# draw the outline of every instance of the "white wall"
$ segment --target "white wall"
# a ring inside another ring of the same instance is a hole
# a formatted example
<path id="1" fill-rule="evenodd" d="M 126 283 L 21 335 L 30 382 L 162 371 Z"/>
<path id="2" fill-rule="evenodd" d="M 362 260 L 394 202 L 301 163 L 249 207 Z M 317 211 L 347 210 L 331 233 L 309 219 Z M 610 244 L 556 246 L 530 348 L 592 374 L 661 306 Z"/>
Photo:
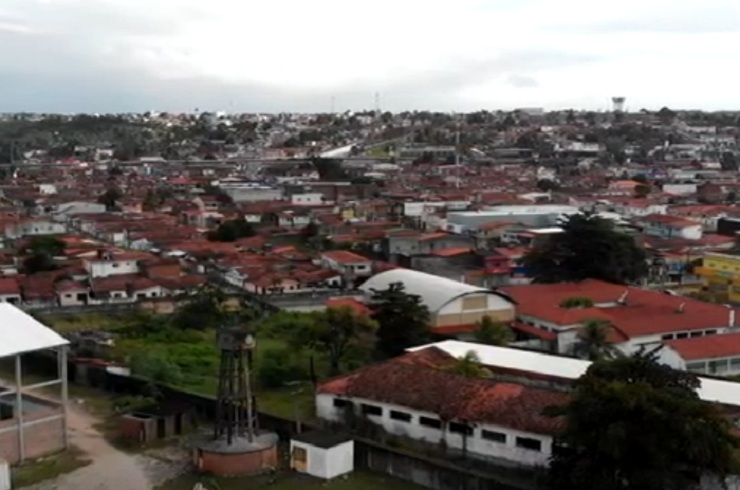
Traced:
<path id="1" fill-rule="evenodd" d="M 657 353 L 657 359 L 659 363 L 665 364 L 675 369 L 680 370 L 686 370 L 686 364 L 684 360 L 677 351 L 666 345 Z"/>
<path id="2" fill-rule="evenodd" d="M 486 312 L 506 310 L 511 310 L 513 305 L 501 297 L 494 294 L 478 293 L 473 293 L 453 300 L 442 306 L 435 314 L 442 315 L 455 314 L 481 312 Z M 485 309 L 467 309 L 463 310 L 462 305 L 463 298 L 475 297 L 479 297 L 484 295 L 487 299 L 487 305 Z"/>
<path id="3" fill-rule="evenodd" d="M 354 470 L 354 441 L 350 440 L 329 449 L 327 457 L 327 465 L 329 478 L 335 478 L 342 475 L 350 473 Z"/>
<path id="4" fill-rule="evenodd" d="M 319 193 L 304 193 L 302 194 L 295 194 L 291 196 L 291 204 L 298 205 L 319 205 L 323 203 L 323 194 Z"/>
<path id="5" fill-rule="evenodd" d="M 685 184 L 672 184 L 668 183 L 664 184 L 662 188 L 663 192 L 675 195 L 694 195 L 697 191 L 697 184 L 693 183 Z"/>
<path id="6" fill-rule="evenodd" d="M 132 260 L 130 261 L 100 261 L 97 260 L 88 262 L 88 269 L 92 277 L 107 277 L 112 275 L 133 274 L 140 272 L 137 262 Z"/>
<path id="7" fill-rule="evenodd" d="M 543 466 L 547 464 L 552 450 L 552 436 L 530 433 L 485 423 L 481 423 L 474 426 L 472 435 L 465 437 L 468 455 L 484 459 L 494 458 L 525 466 Z M 443 424 L 442 430 L 419 425 L 419 417 L 439 418 L 437 414 L 415 410 L 406 407 L 355 398 L 351 400 L 359 414 L 361 403 L 383 407 L 383 416 L 363 415 L 366 419 L 382 427 L 388 433 L 437 445 L 443 440 L 450 449 L 463 450 L 463 434 L 452 432 Z M 334 407 L 335 396 L 327 394 L 319 394 L 315 397 L 317 416 L 322 419 L 338 422 L 342 422 L 344 408 Z M 520 448 L 516 445 L 517 437 L 537 439 L 542 443 L 539 451 Z M 506 442 L 493 442 L 482 437 L 483 429 L 506 434 Z M 390 415 L 391 410 L 412 414 L 410 422 L 392 419 Z"/>

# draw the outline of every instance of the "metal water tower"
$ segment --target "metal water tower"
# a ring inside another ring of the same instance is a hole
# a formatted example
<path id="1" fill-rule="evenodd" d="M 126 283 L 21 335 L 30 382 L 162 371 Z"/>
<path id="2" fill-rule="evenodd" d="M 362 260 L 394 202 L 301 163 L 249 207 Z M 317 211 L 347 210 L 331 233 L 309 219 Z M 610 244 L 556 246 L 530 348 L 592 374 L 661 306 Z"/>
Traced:
<path id="1" fill-rule="evenodd" d="M 623 112 L 624 108 L 625 101 L 625 97 L 612 97 L 612 103 L 613 111 L 619 113 Z"/>

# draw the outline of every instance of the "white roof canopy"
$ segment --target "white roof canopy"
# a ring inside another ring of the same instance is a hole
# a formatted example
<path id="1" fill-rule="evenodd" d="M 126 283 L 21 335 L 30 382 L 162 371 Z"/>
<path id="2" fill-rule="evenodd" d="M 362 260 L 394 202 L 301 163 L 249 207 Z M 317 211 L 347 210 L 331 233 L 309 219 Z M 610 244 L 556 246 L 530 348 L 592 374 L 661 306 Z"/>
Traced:
<path id="1" fill-rule="evenodd" d="M 38 350 L 42 350 L 67 345 L 68 341 L 53 330 L 39 322 L 31 316 L 9 303 L 0 302 L 0 357 L 7 357 Z"/>

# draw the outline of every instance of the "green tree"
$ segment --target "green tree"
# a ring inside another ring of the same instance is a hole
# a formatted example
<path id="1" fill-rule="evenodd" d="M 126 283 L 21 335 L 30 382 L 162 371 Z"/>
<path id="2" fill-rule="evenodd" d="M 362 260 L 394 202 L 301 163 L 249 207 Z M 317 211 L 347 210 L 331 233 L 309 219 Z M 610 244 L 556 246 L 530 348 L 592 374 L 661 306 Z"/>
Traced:
<path id="1" fill-rule="evenodd" d="M 567 405 L 549 410 L 551 415 L 563 416 L 566 428 L 556 440 L 550 466 L 551 487 L 558 489 L 587 490 L 624 490 L 629 489 L 652 490 L 686 490 L 698 488 L 697 482 L 703 475 L 725 476 L 734 463 L 734 453 L 739 441 L 730 433 L 733 429 L 716 405 L 701 401 L 696 391 L 701 382 L 694 375 L 659 364 L 650 355 L 638 354 L 633 356 L 595 362 L 577 382 Z"/>
<path id="2" fill-rule="evenodd" d="M 342 365 L 347 360 L 350 354 L 358 355 L 363 352 L 368 353 L 372 350 L 373 342 L 373 335 L 376 329 L 375 323 L 367 317 L 357 313 L 349 307 L 329 308 L 315 316 L 314 322 L 304 323 L 304 328 L 295 330 L 293 342 L 296 346 L 306 346 L 326 355 L 329 363 L 329 376 L 340 374 Z"/>
<path id="3" fill-rule="evenodd" d="M 23 261 L 23 268 L 27 274 L 33 274 L 39 272 L 56 270 L 58 267 L 53 258 L 63 254 L 66 247 L 66 243 L 58 238 L 53 236 L 40 236 L 33 238 L 25 248 L 23 253 L 28 254 Z"/>
<path id="4" fill-rule="evenodd" d="M 301 236 L 305 241 L 309 241 L 317 237 L 320 231 L 319 225 L 311 220 L 301 231 Z"/>
<path id="5" fill-rule="evenodd" d="M 195 295 L 189 298 L 177 308 L 172 318 L 173 325 L 184 330 L 203 330 L 211 328 L 217 328 L 223 325 L 230 317 L 229 313 L 224 309 L 223 305 L 225 298 L 224 294 L 217 288 L 210 286 L 204 286 Z"/>
<path id="6" fill-rule="evenodd" d="M 651 190 L 650 185 L 640 184 L 634 187 L 634 196 L 637 198 L 644 198 L 648 196 L 650 194 Z"/>
<path id="7" fill-rule="evenodd" d="M 618 351 L 608 339 L 609 327 L 609 323 L 600 319 L 589 319 L 583 323 L 578 331 L 576 342 L 573 347 L 574 354 L 579 357 L 585 358 L 593 361 L 606 358 L 611 358 L 616 356 Z"/>
<path id="8" fill-rule="evenodd" d="M 537 181 L 536 185 L 539 191 L 546 192 L 553 191 L 558 189 L 558 183 L 550 179 L 541 179 Z"/>
<path id="9" fill-rule="evenodd" d="M 123 197 L 121 191 L 115 187 L 111 187 L 104 193 L 98 198 L 98 202 L 105 205 L 107 210 L 111 210 L 115 209 L 118 201 Z"/>
<path id="10" fill-rule="evenodd" d="M 66 248 L 66 243 L 62 240 L 55 236 L 48 235 L 46 236 L 39 236 L 33 237 L 23 251 L 28 254 L 43 253 L 53 256 L 59 256 L 63 254 Z"/>
<path id="11" fill-rule="evenodd" d="M 553 283 L 578 281 L 589 278 L 598 279 L 613 283 L 624 284 L 637 281 L 647 274 L 646 252 L 637 246 L 632 237 L 614 229 L 612 222 L 591 214 L 578 214 L 570 217 L 562 226 L 563 232 L 552 236 L 548 241 L 529 252 L 523 259 L 523 263 L 529 269 L 535 283 Z"/>
<path id="12" fill-rule="evenodd" d="M 466 377 L 475 378 L 489 378 L 492 374 L 490 370 L 481 365 L 480 359 L 476 352 L 472 350 L 470 350 L 463 356 L 452 362 L 446 369 L 448 372 Z"/>
<path id="13" fill-rule="evenodd" d="M 403 354 L 407 348 L 423 344 L 429 340 L 429 322 L 430 316 L 429 311 L 422 301 L 420 296 L 407 293 L 403 284 L 399 282 L 390 284 L 386 290 L 372 290 L 371 307 L 373 311 L 372 318 L 378 325 L 376 347 L 376 355 L 380 358 L 390 358 Z"/>
<path id="14" fill-rule="evenodd" d="M 216 230 L 210 231 L 207 235 L 208 240 L 212 241 L 227 242 L 232 242 L 242 238 L 252 237 L 256 235 L 256 232 L 253 227 L 242 218 L 229 220 L 222 223 Z"/>
<path id="15" fill-rule="evenodd" d="M 478 324 L 478 329 L 475 333 L 475 341 L 482 344 L 498 346 L 504 346 L 513 341 L 514 337 L 512 330 L 508 327 L 500 322 L 495 321 L 489 316 L 487 315 L 482 317 Z"/>

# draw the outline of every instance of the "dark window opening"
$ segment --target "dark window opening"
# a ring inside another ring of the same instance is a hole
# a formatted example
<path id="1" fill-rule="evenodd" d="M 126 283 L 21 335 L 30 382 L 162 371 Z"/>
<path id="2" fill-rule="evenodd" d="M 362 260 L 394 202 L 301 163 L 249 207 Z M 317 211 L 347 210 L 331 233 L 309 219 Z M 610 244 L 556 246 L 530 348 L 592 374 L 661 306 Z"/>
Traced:
<path id="1" fill-rule="evenodd" d="M 419 423 L 420 425 L 428 427 L 437 429 L 441 429 L 442 425 L 441 420 L 433 418 L 427 417 L 422 417 L 419 417 Z"/>
<path id="2" fill-rule="evenodd" d="M 507 435 L 503 433 L 487 430 L 481 430 L 481 437 L 484 439 L 500 443 L 506 443 L 507 439 Z"/>
<path id="3" fill-rule="evenodd" d="M 390 413 L 390 418 L 394 420 L 397 420 L 405 422 L 410 422 L 412 418 L 412 415 L 408 413 L 391 410 Z"/>
<path id="4" fill-rule="evenodd" d="M 540 440 L 531 438 L 521 437 L 516 437 L 516 446 L 520 448 L 536 451 L 540 451 L 542 444 Z"/>
<path id="5" fill-rule="evenodd" d="M 463 434 L 469 436 L 473 434 L 473 428 L 463 423 L 455 422 L 450 422 L 448 427 L 450 432 L 455 433 Z"/>
<path id="6" fill-rule="evenodd" d="M 347 400 L 336 398 L 333 401 L 333 402 L 334 407 L 341 408 L 351 406 L 351 402 Z"/>
<path id="7" fill-rule="evenodd" d="M 367 415 L 382 416 L 383 412 L 382 408 L 378 406 L 366 404 L 362 404 L 361 408 L 363 414 Z"/>

